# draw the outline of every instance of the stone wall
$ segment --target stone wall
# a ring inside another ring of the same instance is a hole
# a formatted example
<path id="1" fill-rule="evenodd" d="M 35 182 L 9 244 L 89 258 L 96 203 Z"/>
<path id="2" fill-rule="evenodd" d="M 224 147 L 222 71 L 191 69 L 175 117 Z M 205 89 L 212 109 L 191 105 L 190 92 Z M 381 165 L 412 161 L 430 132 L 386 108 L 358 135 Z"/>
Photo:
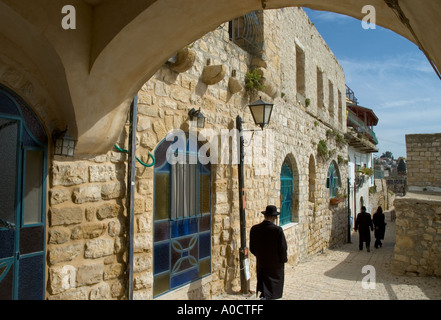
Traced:
<path id="1" fill-rule="evenodd" d="M 416 134 L 406 135 L 407 157 L 407 173 L 409 189 L 411 191 L 424 189 L 429 190 L 441 191 L 441 163 L 439 160 L 441 157 L 441 133 L 434 134 Z"/>
<path id="2" fill-rule="evenodd" d="M 395 202 L 396 214 L 396 242 L 393 268 L 397 272 L 425 276 L 441 276 L 441 192 L 441 177 L 440 173 L 441 165 L 440 157 L 441 153 L 441 134 L 419 134 L 417 135 L 406 135 L 407 155 L 407 178 L 409 191 L 405 197 L 397 197 Z"/>
<path id="3" fill-rule="evenodd" d="M 138 93 L 137 156 L 146 163 L 148 156 L 172 129 L 190 130 L 188 111 L 193 108 L 200 109 L 206 118 L 206 127 L 199 134 L 234 128 L 237 114 L 243 118 L 245 130 L 256 129 L 247 105 L 259 96 L 275 104 L 271 123 L 262 131 L 246 132 L 245 185 L 247 241 L 250 228 L 262 220 L 261 211 L 269 204 L 280 206 L 280 172 L 283 161 L 287 156 L 293 165 L 294 195 L 294 222 L 284 226 L 289 248 L 289 263 L 294 264 L 310 255 L 347 241 L 347 204 L 330 205 L 329 191 L 326 187 L 327 173 L 330 163 L 347 154 L 347 146 L 339 144 L 327 135 L 328 130 L 345 133 L 346 116 L 340 101 L 345 89 L 343 70 L 304 12 L 297 8 L 264 11 L 266 48 L 264 60 L 257 61 L 229 40 L 227 23 L 187 47 L 194 53 L 194 61 L 187 71 L 173 69 L 177 62 L 169 62 L 162 66 L 151 80 L 146 83 Z M 123 299 L 127 297 L 126 266 L 127 219 L 126 198 L 126 155 L 110 150 L 107 154 L 67 161 L 61 158 L 54 158 L 51 165 L 48 233 L 47 298 L 52 299 Z M 212 215 L 211 276 L 166 295 L 169 299 L 186 298 L 208 298 L 226 291 L 240 291 L 239 260 L 240 235 L 238 177 L 237 164 L 213 164 L 212 168 L 211 211 Z M 134 299 L 153 299 L 153 170 L 136 163 L 134 259 Z M 231 82 L 244 86 L 245 74 L 257 63 L 266 81 L 266 90 L 257 94 L 232 90 Z M 305 53 L 305 90 L 303 98 L 296 94 L 296 45 Z M 323 72 L 325 103 L 317 104 L 317 67 Z M 317 153 L 317 146 L 320 140 L 327 141 L 331 154 L 324 158 Z M 121 148 L 128 149 L 127 132 L 125 127 L 118 143 Z M 347 179 L 347 168 L 343 163 L 339 168 L 343 190 Z M 207 81 L 207 66 L 215 66 L 220 72 L 212 75 L 213 82 Z M 250 256 L 250 274 L 255 277 L 255 258 Z M 304 102 L 309 96 L 311 101 L 309 106 Z M 334 89 L 334 94 L 329 94 L 329 88 Z"/>
<path id="4" fill-rule="evenodd" d="M 395 203 L 397 217 L 396 222 L 396 243 L 395 247 L 393 268 L 395 272 L 402 274 L 407 274 L 423 276 L 441 276 L 441 196 L 419 195 L 408 195 L 404 198 L 399 198 Z"/>
<path id="5" fill-rule="evenodd" d="M 51 186 L 49 194 L 50 207 L 48 217 L 47 252 L 47 295 L 49 299 L 77 300 L 116 299 L 124 298 L 125 292 L 125 281 L 123 277 L 125 268 L 124 257 L 126 245 L 125 230 L 126 216 L 124 203 L 126 194 L 124 181 L 125 171 L 125 156 L 114 152 L 109 152 L 109 154 L 95 157 L 89 160 L 67 161 L 61 157 L 56 157 L 53 162 L 51 170 L 50 181 Z"/>
<path id="6" fill-rule="evenodd" d="M 369 192 L 369 200 L 371 207 L 371 211 L 372 215 L 380 205 L 384 211 L 388 211 L 394 209 L 394 202 L 396 197 L 394 193 L 390 189 L 386 179 L 375 179 L 374 182 L 375 188 Z"/>
<path id="7" fill-rule="evenodd" d="M 406 195 L 408 189 L 407 182 L 407 177 L 405 176 L 393 175 L 395 176 L 388 176 L 385 180 L 387 184 L 388 189 L 395 193 L 397 195 L 402 196 Z"/>

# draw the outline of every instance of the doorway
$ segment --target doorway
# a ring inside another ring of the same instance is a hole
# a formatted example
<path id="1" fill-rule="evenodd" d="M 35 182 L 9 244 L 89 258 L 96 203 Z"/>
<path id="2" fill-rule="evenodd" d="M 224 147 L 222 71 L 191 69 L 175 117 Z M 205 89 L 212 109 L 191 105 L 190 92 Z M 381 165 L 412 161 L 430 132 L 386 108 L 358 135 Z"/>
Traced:
<path id="1" fill-rule="evenodd" d="M 46 214 L 46 188 L 47 136 L 40 122 L 33 112 L 21 98 L 4 86 L 0 85 L 0 175 L 2 179 L 0 186 L 0 300 L 44 300 Z"/>

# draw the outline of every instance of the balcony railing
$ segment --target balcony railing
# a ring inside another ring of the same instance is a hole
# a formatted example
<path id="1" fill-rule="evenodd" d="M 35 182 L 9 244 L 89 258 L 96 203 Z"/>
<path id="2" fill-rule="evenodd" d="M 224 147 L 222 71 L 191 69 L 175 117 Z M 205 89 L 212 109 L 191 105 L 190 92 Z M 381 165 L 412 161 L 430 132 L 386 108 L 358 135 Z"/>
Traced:
<path id="1" fill-rule="evenodd" d="M 367 126 L 355 113 L 348 109 L 347 110 L 348 114 L 347 115 L 347 123 L 348 127 L 353 127 L 357 133 L 367 135 L 368 139 L 376 145 L 378 145 L 378 140 L 374 131 Z"/>
<path id="2" fill-rule="evenodd" d="M 351 89 L 346 85 L 346 97 L 356 105 L 358 105 L 358 100 L 355 96 L 355 94 L 353 90 Z"/>

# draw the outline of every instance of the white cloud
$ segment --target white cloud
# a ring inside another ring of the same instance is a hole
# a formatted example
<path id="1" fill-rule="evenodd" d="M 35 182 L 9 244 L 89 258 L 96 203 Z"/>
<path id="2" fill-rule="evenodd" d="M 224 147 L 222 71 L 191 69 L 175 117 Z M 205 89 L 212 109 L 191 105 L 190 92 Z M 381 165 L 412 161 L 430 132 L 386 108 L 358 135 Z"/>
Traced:
<path id="1" fill-rule="evenodd" d="M 308 14 L 314 15 L 313 16 L 314 21 L 326 23 L 337 23 L 342 24 L 352 20 L 352 21 L 356 19 L 346 15 L 338 14 L 332 12 L 320 11 L 313 11 L 315 12 L 308 11 Z"/>
<path id="2" fill-rule="evenodd" d="M 379 119 L 379 123 L 374 129 L 379 140 L 380 153 L 391 150 L 395 156 L 406 156 L 405 139 L 405 134 L 422 133 L 436 133 L 441 132 L 441 81 L 437 78 L 424 56 L 418 56 L 411 54 L 404 53 L 400 55 L 381 60 L 377 58 L 363 60 L 349 59 L 340 60 L 346 75 L 347 83 L 354 91 L 362 106 L 373 109 Z"/>
<path id="3" fill-rule="evenodd" d="M 324 38 L 333 51 L 337 53 L 337 57 L 345 72 L 347 85 L 354 91 L 360 105 L 373 109 L 379 119 L 379 123 L 374 129 L 379 140 L 380 153 L 391 150 L 396 156 L 406 156 L 405 135 L 415 133 L 436 133 L 441 132 L 441 82 L 424 55 L 416 46 L 400 36 L 389 30 L 379 27 L 374 31 L 364 31 L 356 19 L 338 14 L 308 10 L 311 19 L 323 33 Z"/>

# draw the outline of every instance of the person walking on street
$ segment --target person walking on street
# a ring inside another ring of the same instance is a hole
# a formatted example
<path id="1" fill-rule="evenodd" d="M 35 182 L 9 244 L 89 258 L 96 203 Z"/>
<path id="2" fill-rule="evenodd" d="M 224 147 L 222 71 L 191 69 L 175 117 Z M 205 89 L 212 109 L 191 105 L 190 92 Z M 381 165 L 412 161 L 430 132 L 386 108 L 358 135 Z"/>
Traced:
<path id="1" fill-rule="evenodd" d="M 375 245 L 374 243 L 375 248 L 382 247 L 382 242 L 380 241 L 384 239 L 386 223 L 385 222 L 385 216 L 384 214 L 381 206 L 380 205 L 375 213 L 374 212 L 373 219 L 373 224 L 375 229 L 374 234 L 376 240 L 375 241 Z"/>
<path id="2" fill-rule="evenodd" d="M 284 265 L 287 261 L 287 244 L 283 229 L 275 224 L 275 220 L 280 213 L 275 206 L 269 204 L 263 212 L 265 220 L 259 224 L 253 226 L 250 231 L 250 252 L 256 256 L 257 286 L 256 293 L 261 292 L 260 299 L 277 299 L 281 298 L 283 294 L 284 278 Z"/>
<path id="3" fill-rule="evenodd" d="M 367 242 L 366 243 L 367 252 L 370 252 L 370 245 L 371 237 L 370 230 L 373 231 L 373 225 L 370 213 L 366 212 L 366 207 L 362 205 L 361 210 L 361 211 L 357 216 L 355 223 L 355 231 L 359 230 L 359 249 L 363 251 L 363 242 Z"/>

